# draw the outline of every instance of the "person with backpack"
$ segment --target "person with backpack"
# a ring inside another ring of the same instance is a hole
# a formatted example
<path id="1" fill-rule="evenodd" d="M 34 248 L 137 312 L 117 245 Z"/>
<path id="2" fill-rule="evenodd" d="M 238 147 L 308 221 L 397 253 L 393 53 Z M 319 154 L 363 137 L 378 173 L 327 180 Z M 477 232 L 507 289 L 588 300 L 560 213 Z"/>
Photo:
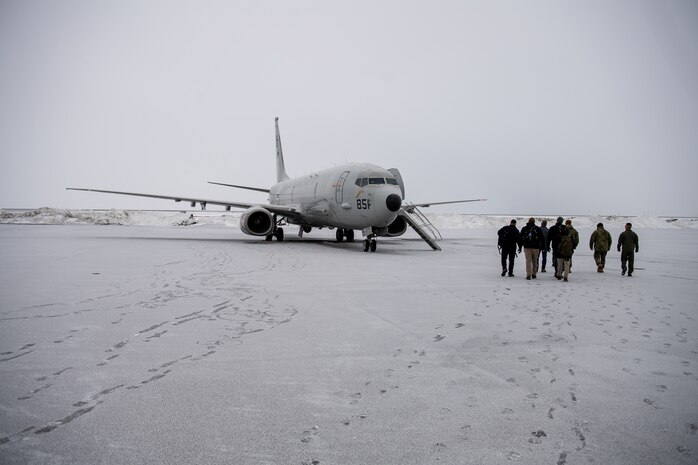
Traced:
<path id="1" fill-rule="evenodd" d="M 565 222 L 565 226 L 569 232 L 573 242 L 573 247 L 575 251 L 579 243 L 579 235 L 577 231 L 572 225 L 572 221 L 568 218 Z M 571 274 L 572 261 L 570 257 L 570 272 Z"/>
<path id="2" fill-rule="evenodd" d="M 634 270 L 634 254 L 639 252 L 639 239 L 636 233 L 631 230 L 632 224 L 628 222 L 625 226 L 625 230 L 620 235 L 618 240 L 617 249 L 621 253 L 622 275 L 625 275 L 627 269 L 628 272 L 628 276 L 631 277 Z M 628 266 L 626 267 L 626 261 Z"/>
<path id="3" fill-rule="evenodd" d="M 564 225 L 561 225 L 560 233 L 558 241 L 558 246 L 556 256 L 557 262 L 556 273 L 556 277 L 558 280 L 563 279 L 567 283 L 570 269 L 571 258 L 574 252 L 574 244 L 572 236 L 570 232 Z"/>
<path id="4" fill-rule="evenodd" d="M 589 242 L 589 246 L 592 251 L 594 251 L 594 257 L 597 267 L 597 272 L 602 273 L 604 272 L 605 262 L 606 255 L 612 244 L 612 238 L 609 232 L 604 229 L 603 223 L 597 223 L 597 229 L 591 235 Z"/>
<path id="5" fill-rule="evenodd" d="M 514 261 L 516 254 L 516 249 L 518 245 L 518 251 L 521 252 L 521 242 L 519 230 L 516 226 L 516 220 L 512 218 L 510 225 L 502 227 L 498 232 L 498 248 L 500 249 L 502 270 L 501 276 L 505 276 L 508 272 L 509 277 L 513 277 Z M 507 266 L 507 259 L 508 261 L 508 269 Z"/>
<path id="6" fill-rule="evenodd" d="M 538 268 L 538 258 L 539 252 L 544 246 L 544 237 L 543 233 L 539 227 L 535 225 L 535 218 L 529 218 L 528 222 L 521 230 L 521 240 L 524 250 L 526 266 L 526 280 L 536 279 L 536 275 Z"/>
<path id="7" fill-rule="evenodd" d="M 547 245 L 548 241 L 548 235 L 549 231 L 547 227 L 547 220 L 542 220 L 540 228 L 542 232 L 544 240 L 543 244 L 540 250 L 540 254 L 542 255 L 542 262 L 540 259 L 539 262 L 541 263 L 541 267 L 540 271 L 545 274 L 546 270 L 547 258 L 548 249 Z"/>
<path id="8" fill-rule="evenodd" d="M 552 260 L 553 266 L 555 270 L 555 277 L 557 277 L 559 271 L 557 267 L 557 250 L 559 245 L 559 241 L 561 229 L 565 228 L 562 217 L 558 217 L 555 224 L 549 229 L 547 242 L 546 243 L 546 248 L 548 251 L 552 251 Z"/>

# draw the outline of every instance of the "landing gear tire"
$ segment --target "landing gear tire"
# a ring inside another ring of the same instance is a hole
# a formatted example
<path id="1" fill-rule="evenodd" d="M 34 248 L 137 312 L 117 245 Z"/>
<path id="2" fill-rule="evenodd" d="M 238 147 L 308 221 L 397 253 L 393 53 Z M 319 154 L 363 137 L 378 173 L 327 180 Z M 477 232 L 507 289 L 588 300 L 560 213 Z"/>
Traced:
<path id="1" fill-rule="evenodd" d="M 377 241 L 374 239 L 364 239 L 363 244 L 363 248 L 364 252 L 368 252 L 370 249 L 370 252 L 375 252 L 377 247 Z"/>
<path id="2" fill-rule="evenodd" d="M 283 228 L 278 228 L 274 231 L 274 235 L 279 242 L 283 241 L 284 239 L 284 232 Z M 270 240 L 272 239 L 267 239 Z"/>
<path id="3" fill-rule="evenodd" d="M 337 242 L 341 242 L 346 239 L 347 242 L 353 242 L 354 240 L 354 231 L 355 230 L 338 228 L 336 231 L 336 238 Z"/>

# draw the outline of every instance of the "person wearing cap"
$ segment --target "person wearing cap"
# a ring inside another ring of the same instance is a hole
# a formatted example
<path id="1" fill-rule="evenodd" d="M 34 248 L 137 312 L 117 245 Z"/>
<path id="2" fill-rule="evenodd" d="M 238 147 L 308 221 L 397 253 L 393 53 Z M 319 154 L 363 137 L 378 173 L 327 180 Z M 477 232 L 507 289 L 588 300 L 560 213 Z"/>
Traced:
<path id="1" fill-rule="evenodd" d="M 604 272 L 605 262 L 606 256 L 612 245 L 612 238 L 609 232 L 604 229 L 603 223 L 598 223 L 597 228 L 591 235 L 589 242 L 590 250 L 594 251 L 594 257 L 597 267 L 597 272 L 602 273 Z"/>
<path id="2" fill-rule="evenodd" d="M 543 233 L 539 227 L 535 225 L 535 218 L 529 218 L 528 222 L 521 230 L 521 241 L 524 249 L 526 268 L 526 280 L 536 279 L 536 275 L 538 268 L 538 260 L 539 252 L 544 246 L 544 237 Z"/>
<path id="3" fill-rule="evenodd" d="M 558 274 L 563 270 L 558 270 L 557 263 L 557 250 L 559 245 L 561 233 L 564 228 L 566 232 L 566 229 L 563 223 L 563 217 L 558 217 L 555 224 L 549 229 L 547 242 L 546 243 L 546 247 L 547 251 L 551 251 L 551 245 L 552 247 L 552 262 L 555 269 L 555 277 L 557 278 Z"/>
<path id="4" fill-rule="evenodd" d="M 512 219 L 509 225 L 502 227 L 498 232 L 498 246 L 500 250 L 502 270 L 501 276 L 506 276 L 507 270 L 510 277 L 514 276 L 513 271 L 517 245 L 518 247 L 518 251 L 521 252 L 521 240 L 519 231 L 516 225 L 516 220 Z"/>
<path id="5" fill-rule="evenodd" d="M 621 253 L 622 275 L 625 275 L 627 269 L 629 278 L 631 276 L 634 270 L 634 254 L 639 252 L 639 239 L 636 233 L 631 230 L 632 224 L 628 222 L 625 226 L 625 230 L 620 235 L 618 240 L 617 249 Z"/>

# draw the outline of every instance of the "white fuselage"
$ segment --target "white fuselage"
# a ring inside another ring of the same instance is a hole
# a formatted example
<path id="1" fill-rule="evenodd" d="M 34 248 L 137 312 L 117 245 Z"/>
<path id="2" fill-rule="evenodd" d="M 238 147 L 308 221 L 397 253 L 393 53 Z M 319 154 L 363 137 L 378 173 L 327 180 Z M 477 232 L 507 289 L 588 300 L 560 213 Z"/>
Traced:
<path id="1" fill-rule="evenodd" d="M 283 181 L 273 186 L 270 190 L 269 201 L 270 205 L 292 206 L 300 211 L 303 219 L 302 223 L 314 227 L 332 227 L 357 230 L 362 230 L 369 227 L 383 228 L 392 223 L 398 215 L 399 207 L 391 212 L 389 195 L 398 195 L 402 200 L 401 189 L 393 175 L 387 170 L 373 164 L 348 164 L 312 173 L 306 176 Z"/>

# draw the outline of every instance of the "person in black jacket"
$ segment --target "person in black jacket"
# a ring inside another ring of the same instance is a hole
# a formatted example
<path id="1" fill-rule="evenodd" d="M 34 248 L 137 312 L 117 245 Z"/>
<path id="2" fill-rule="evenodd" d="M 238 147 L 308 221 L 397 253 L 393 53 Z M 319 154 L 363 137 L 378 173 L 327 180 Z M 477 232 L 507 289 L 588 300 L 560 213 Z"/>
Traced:
<path id="1" fill-rule="evenodd" d="M 543 234 L 544 238 L 543 246 L 541 247 L 540 251 L 542 258 L 542 262 L 539 258 L 539 262 L 541 263 L 541 267 L 540 271 L 543 273 L 546 273 L 547 255 L 548 250 L 547 245 L 548 235 L 549 231 L 547 227 L 547 220 L 542 220 L 540 228 Z"/>
<path id="2" fill-rule="evenodd" d="M 521 252 L 521 240 L 519 231 L 516 225 L 516 220 L 512 218 L 510 225 L 502 227 L 498 232 L 498 246 L 500 250 L 501 257 L 502 271 L 501 276 L 505 276 L 507 273 L 507 259 L 508 261 L 508 276 L 513 277 L 514 260 L 516 255 L 516 250 L 518 245 L 518 251 Z"/>
<path id="3" fill-rule="evenodd" d="M 634 254 L 639 252 L 639 239 L 636 233 L 631 230 L 632 224 L 627 222 L 625 226 L 625 231 L 622 232 L 618 238 L 617 249 L 621 253 L 622 275 L 625 275 L 627 269 L 629 278 L 631 276 L 634 270 Z M 626 261 L 628 266 L 626 267 Z"/>
<path id="4" fill-rule="evenodd" d="M 539 251 L 545 247 L 544 235 L 540 227 L 536 226 L 534 218 L 529 218 L 528 222 L 521 230 L 521 240 L 524 250 L 526 266 L 526 280 L 535 279 L 538 268 L 538 261 Z"/>
<path id="5" fill-rule="evenodd" d="M 556 224 L 549 229 L 546 247 L 547 251 L 551 251 L 551 244 L 552 246 L 552 262 L 555 269 L 555 273 L 556 277 L 561 270 L 557 270 L 557 250 L 559 245 L 560 237 L 562 229 L 566 229 L 563 223 L 563 217 L 557 217 Z"/>

